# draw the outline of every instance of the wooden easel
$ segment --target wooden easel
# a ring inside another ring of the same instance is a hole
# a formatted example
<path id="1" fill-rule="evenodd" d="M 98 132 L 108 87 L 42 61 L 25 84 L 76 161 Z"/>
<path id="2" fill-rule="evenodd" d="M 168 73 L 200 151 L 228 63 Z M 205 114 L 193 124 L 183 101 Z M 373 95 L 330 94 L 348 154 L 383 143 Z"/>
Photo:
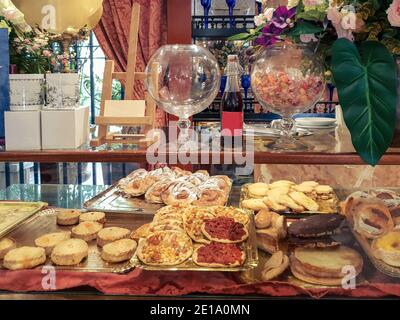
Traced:
<path id="1" fill-rule="evenodd" d="M 140 15 L 140 4 L 133 4 L 129 40 L 129 48 L 128 55 L 127 72 L 115 72 L 115 66 L 114 61 L 110 60 L 106 61 L 104 74 L 100 114 L 94 121 L 99 126 L 98 137 L 92 140 L 90 144 L 93 148 L 108 143 L 141 144 L 150 145 L 156 141 L 156 138 L 146 139 L 146 134 L 155 127 L 156 104 L 154 100 L 150 97 L 148 93 L 145 94 L 146 114 L 144 117 L 115 117 L 105 116 L 106 102 L 112 100 L 112 86 L 113 80 L 125 80 L 125 96 L 124 100 L 133 100 L 134 96 L 134 87 L 135 81 L 144 81 L 146 77 L 145 72 L 136 72 L 136 64 L 138 43 Z M 140 135 L 130 134 L 115 134 L 109 132 L 109 126 L 140 126 L 144 126 L 144 133 Z M 153 76 L 157 77 L 157 73 Z"/>

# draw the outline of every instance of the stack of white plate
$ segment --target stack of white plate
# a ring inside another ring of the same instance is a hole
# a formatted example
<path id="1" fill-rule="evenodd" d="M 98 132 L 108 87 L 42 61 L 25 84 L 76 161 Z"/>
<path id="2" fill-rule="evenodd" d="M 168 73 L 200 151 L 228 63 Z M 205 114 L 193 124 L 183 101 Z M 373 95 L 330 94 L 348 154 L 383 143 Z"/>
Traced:
<path id="1" fill-rule="evenodd" d="M 335 118 L 313 117 L 309 117 L 305 118 L 299 118 L 295 119 L 296 123 L 296 128 L 309 130 L 314 132 L 317 131 L 321 130 L 326 131 L 332 131 L 336 128 L 337 124 L 336 120 Z"/>

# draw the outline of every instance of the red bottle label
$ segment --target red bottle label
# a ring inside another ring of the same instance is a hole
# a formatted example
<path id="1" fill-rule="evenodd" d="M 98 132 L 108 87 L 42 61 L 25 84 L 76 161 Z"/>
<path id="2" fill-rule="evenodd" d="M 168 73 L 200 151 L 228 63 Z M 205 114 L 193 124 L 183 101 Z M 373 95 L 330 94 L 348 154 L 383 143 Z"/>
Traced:
<path id="1" fill-rule="evenodd" d="M 243 134 L 243 112 L 222 112 L 222 135 L 225 136 L 242 136 Z"/>

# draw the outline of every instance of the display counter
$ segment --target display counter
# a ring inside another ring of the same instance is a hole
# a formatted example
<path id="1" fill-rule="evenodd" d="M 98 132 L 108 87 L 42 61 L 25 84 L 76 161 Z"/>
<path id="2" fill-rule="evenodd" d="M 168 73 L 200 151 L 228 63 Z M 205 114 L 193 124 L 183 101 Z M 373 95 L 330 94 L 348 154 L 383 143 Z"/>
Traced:
<path id="1" fill-rule="evenodd" d="M 42 298 L 61 299 L 101 299 L 107 296 L 112 299 L 127 298 L 131 297 L 145 299 L 165 297 L 170 298 L 231 298 L 235 297 L 246 298 L 262 297 L 271 299 L 282 297 L 309 298 L 377 298 L 400 297 L 400 280 L 383 274 L 376 270 L 353 237 L 346 243 L 363 255 L 364 263 L 363 271 L 358 278 L 356 287 L 351 289 L 342 288 L 337 286 L 332 287 L 307 284 L 291 276 L 289 271 L 279 278 L 273 281 L 262 281 L 258 279 L 259 268 L 251 272 L 214 272 L 148 271 L 137 268 L 126 274 L 70 271 L 56 270 L 54 283 L 44 281 L 46 275 L 50 274 L 54 270 L 38 268 L 32 270 L 12 271 L 0 270 L 0 298 L 29 298 L 38 299 Z M 81 209 L 85 202 L 100 192 L 104 191 L 108 187 L 90 186 L 58 185 L 13 185 L 0 193 L 0 200 L 5 201 L 45 201 L 52 207 L 72 208 Z M 152 215 L 133 212 L 129 214 L 121 214 L 120 218 L 129 222 L 130 227 L 134 229 L 153 219 Z M 26 222 L 10 233 L 9 237 L 17 237 L 21 234 L 28 233 L 29 228 Z M 229 201 L 230 205 L 238 205 L 240 188 L 234 187 Z M 110 215 L 106 213 L 109 220 L 112 225 L 117 214 Z M 260 261 L 265 264 L 266 255 L 260 251 Z"/>

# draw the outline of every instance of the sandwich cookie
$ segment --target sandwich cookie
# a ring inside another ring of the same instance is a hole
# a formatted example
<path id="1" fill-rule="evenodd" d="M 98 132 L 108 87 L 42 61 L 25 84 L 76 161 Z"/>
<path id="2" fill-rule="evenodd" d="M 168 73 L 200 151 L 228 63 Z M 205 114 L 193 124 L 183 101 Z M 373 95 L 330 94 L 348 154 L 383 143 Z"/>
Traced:
<path id="1" fill-rule="evenodd" d="M 61 266 L 73 266 L 77 265 L 83 261 L 88 255 L 88 246 L 86 242 L 80 239 L 69 239 L 58 244 L 53 250 L 51 255 L 51 259 L 54 264 Z"/>
<path id="2" fill-rule="evenodd" d="M 123 239 L 110 243 L 106 244 L 103 248 L 101 256 L 104 261 L 112 263 L 117 263 L 125 261 L 131 259 L 135 252 L 137 247 L 136 241 L 129 239 Z"/>
<path id="3" fill-rule="evenodd" d="M 72 229 L 72 234 L 73 238 L 76 238 L 81 239 L 87 242 L 97 239 L 97 235 L 100 230 L 103 229 L 103 225 L 97 222 L 82 222 L 77 226 Z"/>
<path id="4" fill-rule="evenodd" d="M 4 260 L 3 259 L 8 252 L 16 248 L 16 241 L 12 239 L 8 238 L 4 238 L 0 240 L 0 260 Z"/>
<path id="5" fill-rule="evenodd" d="M 68 226 L 75 225 L 79 223 L 79 218 L 81 214 L 81 212 L 77 210 L 64 210 L 58 209 L 56 210 L 57 214 L 57 224 L 63 226 Z"/>
<path id="6" fill-rule="evenodd" d="M 80 215 L 79 221 L 80 223 L 85 222 L 96 222 L 102 224 L 104 224 L 106 221 L 106 216 L 104 212 L 86 212 Z"/>
<path id="7" fill-rule="evenodd" d="M 4 267 L 10 270 L 16 270 L 31 269 L 45 263 L 46 259 L 45 249 L 36 247 L 22 247 L 20 248 L 14 249 L 10 251 L 5 255 L 3 263 Z"/>
<path id="8" fill-rule="evenodd" d="M 114 242 L 118 240 L 124 239 L 128 239 L 130 235 L 131 231 L 125 228 L 113 227 L 109 227 L 111 228 L 106 228 L 99 231 L 97 235 L 97 245 L 101 247 L 102 247 L 109 243 Z"/>
<path id="9" fill-rule="evenodd" d="M 35 240 L 35 245 L 38 247 L 44 248 L 46 252 L 46 255 L 50 255 L 53 250 L 55 246 L 64 241 L 70 239 L 71 235 L 71 232 L 59 232 L 57 233 L 53 233 L 44 235 L 40 237 Z"/>

